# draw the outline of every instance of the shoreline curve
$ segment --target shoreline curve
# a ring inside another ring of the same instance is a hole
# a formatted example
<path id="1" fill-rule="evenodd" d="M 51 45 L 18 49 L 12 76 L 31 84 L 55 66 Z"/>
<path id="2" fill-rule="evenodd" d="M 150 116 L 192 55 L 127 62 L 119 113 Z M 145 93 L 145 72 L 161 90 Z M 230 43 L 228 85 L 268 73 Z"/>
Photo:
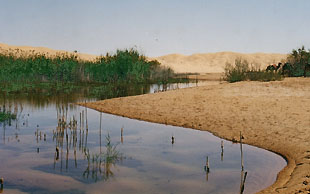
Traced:
<path id="1" fill-rule="evenodd" d="M 310 145 L 307 141 L 310 137 L 306 132 L 310 132 L 310 122 L 305 118 L 310 118 L 310 79 L 306 78 L 287 78 L 283 81 L 267 82 L 242 82 L 230 84 L 225 82 L 217 85 L 205 86 L 175 90 L 161 93 L 149 94 L 110 99 L 101 101 L 84 103 L 77 104 L 103 112 L 135 119 L 164 124 L 194 129 L 207 131 L 218 137 L 231 141 L 237 141 L 240 130 L 244 137 L 243 143 L 255 146 L 275 153 L 281 156 L 287 161 L 287 165 L 278 173 L 276 181 L 272 185 L 257 193 L 308 193 L 310 189 Z"/>

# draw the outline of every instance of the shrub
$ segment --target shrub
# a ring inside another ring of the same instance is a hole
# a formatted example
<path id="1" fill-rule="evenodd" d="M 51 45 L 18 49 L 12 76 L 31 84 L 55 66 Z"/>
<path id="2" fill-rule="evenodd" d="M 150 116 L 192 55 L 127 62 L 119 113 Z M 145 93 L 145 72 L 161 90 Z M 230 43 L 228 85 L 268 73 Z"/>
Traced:
<path id="1" fill-rule="evenodd" d="M 281 74 L 279 72 L 273 71 L 265 71 L 259 70 L 257 71 L 251 71 L 247 72 L 247 76 L 248 80 L 253 81 L 272 81 L 281 80 L 282 78 Z"/>
<path id="2" fill-rule="evenodd" d="M 287 75 L 292 77 L 296 77 L 305 76 L 305 77 L 310 75 L 310 50 L 306 51 L 304 46 L 301 46 L 303 47 L 296 49 L 298 50 L 294 49 L 292 51 L 288 56 L 287 59 L 287 63 L 290 64 L 290 67 L 288 72 L 286 72 Z"/>
<path id="3" fill-rule="evenodd" d="M 225 75 L 224 80 L 231 82 L 234 82 L 246 80 L 247 77 L 246 74 L 247 73 L 249 69 L 249 65 L 247 61 L 245 60 L 240 59 L 242 58 L 237 58 L 235 61 L 235 65 L 229 64 L 231 63 L 226 63 L 225 68 Z"/>
<path id="4" fill-rule="evenodd" d="M 260 69 L 258 65 L 251 65 L 251 67 L 247 61 L 240 58 L 239 58 L 235 60 L 235 64 L 233 65 L 229 63 L 226 63 L 225 68 L 224 80 L 228 81 L 229 82 L 235 82 L 248 80 L 253 81 L 270 81 L 281 80 L 282 78 L 281 74 L 277 72 L 273 71 L 267 71 L 269 72 Z"/>

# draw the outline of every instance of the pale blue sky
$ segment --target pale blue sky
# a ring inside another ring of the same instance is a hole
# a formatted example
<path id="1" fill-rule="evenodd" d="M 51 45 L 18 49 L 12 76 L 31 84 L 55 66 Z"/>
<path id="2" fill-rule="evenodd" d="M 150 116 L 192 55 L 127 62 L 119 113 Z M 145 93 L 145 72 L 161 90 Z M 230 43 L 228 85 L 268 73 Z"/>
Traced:
<path id="1" fill-rule="evenodd" d="M 118 48 L 126 48 L 135 47 L 144 54 L 148 56 L 156 56 L 174 53 L 188 54 L 224 51 L 231 51 L 248 53 L 257 52 L 267 52 L 286 53 L 305 44 L 305 48 L 310 48 L 310 0 L 304 0 L 178 0 L 52 0 L 0 0 L 0 42 L 13 45 L 41 46 L 72 51 L 77 50 L 81 52 L 99 55 L 114 51 Z"/>

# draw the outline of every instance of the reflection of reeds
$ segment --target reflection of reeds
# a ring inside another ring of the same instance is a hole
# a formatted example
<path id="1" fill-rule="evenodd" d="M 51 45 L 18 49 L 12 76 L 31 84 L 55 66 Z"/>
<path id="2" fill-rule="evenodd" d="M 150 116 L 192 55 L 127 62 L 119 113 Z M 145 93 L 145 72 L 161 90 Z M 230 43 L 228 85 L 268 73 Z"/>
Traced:
<path id="1" fill-rule="evenodd" d="M 3 193 L 3 189 L 4 179 L 2 178 L 0 178 L 0 193 Z"/>
<path id="2" fill-rule="evenodd" d="M 121 142 L 123 145 L 123 133 L 124 127 L 122 127 L 121 130 Z"/>
<path id="3" fill-rule="evenodd" d="M 206 160 L 206 171 L 208 174 L 210 170 L 209 159 L 207 155 Z"/>
<path id="4" fill-rule="evenodd" d="M 10 106 L 8 111 L 5 104 L 3 104 L 2 109 L 0 106 L 0 124 L 1 122 L 5 122 L 5 121 L 10 125 L 11 125 L 11 121 L 16 119 L 16 117 L 17 115 L 11 112 L 11 108 Z"/>
<path id="5" fill-rule="evenodd" d="M 208 175 L 210 171 L 209 159 L 207 155 L 206 160 L 206 166 L 205 164 L 204 169 L 206 173 L 206 181 L 208 181 Z"/>
<path id="6" fill-rule="evenodd" d="M 102 123 L 102 112 L 100 112 L 100 120 L 99 133 L 99 142 L 100 150 L 100 155 L 102 150 L 101 149 L 102 144 L 101 146 L 101 137 Z"/>
<path id="7" fill-rule="evenodd" d="M 244 169 L 243 156 L 242 143 L 242 139 L 243 137 L 241 131 L 240 132 L 240 145 L 241 159 L 241 166 L 242 172 Z"/>
<path id="8" fill-rule="evenodd" d="M 221 142 L 221 161 L 223 161 L 224 153 L 224 144 L 222 140 Z"/>
<path id="9" fill-rule="evenodd" d="M 6 139 L 6 126 L 12 126 L 12 123 L 14 120 L 15 124 L 15 130 L 16 128 L 15 139 L 18 141 L 16 142 L 20 142 L 20 139 L 18 138 L 19 124 L 20 122 L 24 124 L 22 125 L 28 124 L 28 120 L 22 120 L 20 119 L 25 119 L 25 115 L 23 113 L 23 106 L 21 103 L 13 102 L 9 100 L 8 101 L 5 94 L 3 97 L 2 107 L 1 105 L 0 110 L 0 126 L 2 126 L 3 130 L 3 142 L 5 145 Z M 7 138 L 7 141 L 9 141 L 9 138 Z"/>
<path id="10" fill-rule="evenodd" d="M 78 146 L 80 151 L 83 153 L 87 151 L 87 145 L 88 129 L 85 133 L 84 120 L 83 122 L 84 115 L 84 111 L 80 112 L 79 134 L 78 131 L 78 122 L 74 116 L 68 119 L 68 106 L 61 105 L 57 109 L 57 118 L 58 124 L 55 131 L 53 129 L 53 141 L 57 140 L 56 141 L 56 150 L 54 160 L 54 167 L 56 166 L 56 162 L 60 159 L 60 170 L 62 170 L 63 164 L 63 153 L 65 149 L 66 171 L 68 168 L 68 164 L 70 148 L 73 148 L 74 159 L 75 163 L 75 167 L 77 168 L 77 155 L 76 151 Z"/>
<path id="11" fill-rule="evenodd" d="M 244 190 L 245 183 L 247 175 L 247 172 L 244 172 L 242 169 L 241 173 L 241 177 L 240 190 L 240 194 L 243 194 Z"/>
<path id="12" fill-rule="evenodd" d="M 240 133 L 240 144 L 241 160 L 241 173 L 240 188 L 240 194 L 243 194 L 244 190 L 245 181 L 246 181 L 247 172 L 244 172 L 243 154 L 242 143 L 243 136 L 242 135 L 241 130 Z"/>
<path id="13" fill-rule="evenodd" d="M 122 160 L 122 155 L 117 151 L 116 146 L 112 144 L 110 135 L 108 134 L 106 137 L 105 151 L 101 149 L 101 140 L 102 118 L 102 113 L 100 113 L 100 125 L 99 129 L 100 147 L 100 152 L 97 154 L 91 153 L 87 147 L 88 130 L 87 109 L 83 110 L 79 113 L 80 117 L 79 124 L 74 116 L 68 119 L 67 118 L 67 108 L 62 106 L 57 108 L 57 118 L 58 124 L 56 128 L 53 132 L 53 140 L 56 141 L 56 150 L 54 160 L 54 168 L 56 167 L 56 163 L 59 162 L 60 164 L 60 169 L 62 172 L 63 164 L 63 154 L 65 154 L 65 162 L 66 170 L 68 170 L 68 166 L 69 154 L 71 147 L 73 150 L 75 166 L 77 169 L 77 150 L 81 152 L 84 156 L 84 159 L 87 160 L 87 166 L 83 173 L 83 177 L 87 179 L 90 178 L 96 181 L 99 180 L 106 180 L 114 175 L 111 168 L 115 165 L 117 161 Z M 120 134 L 123 135 L 123 129 Z"/>
<path id="14" fill-rule="evenodd" d="M 96 181 L 99 179 L 106 180 L 107 180 L 114 175 L 113 171 L 112 171 L 111 167 L 115 165 L 118 161 L 123 159 L 122 155 L 117 151 L 117 145 L 113 145 L 111 142 L 111 138 L 109 134 L 106 137 L 106 143 L 105 148 L 106 148 L 105 152 L 101 152 L 98 154 L 90 154 L 89 151 L 86 153 L 86 158 L 88 162 L 88 166 L 87 167 L 83 173 L 83 177 L 88 179 L 90 174 L 92 176 L 90 177 Z"/>

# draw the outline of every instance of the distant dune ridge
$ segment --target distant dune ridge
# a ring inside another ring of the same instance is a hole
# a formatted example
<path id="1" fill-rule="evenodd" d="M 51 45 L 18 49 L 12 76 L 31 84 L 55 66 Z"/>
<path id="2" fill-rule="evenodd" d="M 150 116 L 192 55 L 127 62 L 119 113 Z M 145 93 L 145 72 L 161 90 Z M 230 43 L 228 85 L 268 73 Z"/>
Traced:
<path id="1" fill-rule="evenodd" d="M 250 64 L 258 64 L 263 69 L 270 64 L 277 63 L 286 59 L 287 54 L 266 53 L 259 53 L 247 54 L 232 52 L 218 52 L 216 53 L 206 53 L 189 55 L 189 56 L 178 54 L 173 54 L 157 57 L 147 58 L 151 60 L 155 59 L 159 61 L 162 65 L 172 68 L 175 72 L 180 73 L 223 73 L 226 62 L 234 64 L 235 59 L 240 58 L 247 60 Z M 0 52 L 11 49 L 12 50 L 18 49 L 29 52 L 33 51 L 39 53 L 43 53 L 49 55 L 54 55 L 60 53 L 74 54 L 74 52 L 70 52 L 62 50 L 56 50 L 43 47 L 17 46 L 13 46 L 1 43 L 0 44 Z M 95 60 L 98 56 L 94 55 L 81 53 L 77 53 L 78 57 L 83 60 Z"/>
<path id="2" fill-rule="evenodd" d="M 49 56 L 55 55 L 58 54 L 76 54 L 76 53 L 62 50 L 56 50 L 44 47 L 40 47 L 22 46 L 13 46 L 1 43 L 0 44 L 0 52 L 4 52 L 6 50 L 14 50 L 18 49 L 23 51 L 30 52 L 34 51 L 36 53 L 46 54 Z M 94 60 L 99 56 L 94 55 L 81 53 L 77 53 L 78 58 L 79 57 L 82 60 Z"/>
<path id="3" fill-rule="evenodd" d="M 263 69 L 267 67 L 267 66 L 271 64 L 280 62 L 286 59 L 287 54 L 265 53 L 259 53 L 247 54 L 232 52 L 219 52 L 215 53 L 195 54 L 187 56 L 178 54 L 173 54 L 159 57 L 155 58 L 163 65 L 167 66 L 179 73 L 185 73 L 189 72 L 194 73 L 219 73 L 223 72 L 226 62 L 234 64 L 236 58 L 240 58 L 247 60 L 251 64 L 255 64 L 259 65 Z"/>

